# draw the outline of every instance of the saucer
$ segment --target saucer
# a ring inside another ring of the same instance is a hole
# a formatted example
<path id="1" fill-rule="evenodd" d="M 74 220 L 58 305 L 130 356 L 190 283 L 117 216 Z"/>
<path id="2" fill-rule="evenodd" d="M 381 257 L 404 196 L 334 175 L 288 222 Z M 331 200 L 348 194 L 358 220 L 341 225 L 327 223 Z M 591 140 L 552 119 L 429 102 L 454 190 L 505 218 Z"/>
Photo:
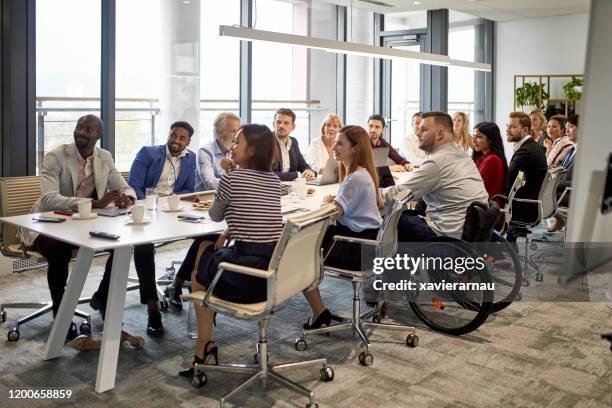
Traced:
<path id="1" fill-rule="evenodd" d="M 161 207 L 161 210 L 165 212 L 178 212 L 183 211 L 184 208 L 181 206 L 179 206 L 179 207 L 175 209 L 171 209 L 168 207 Z"/>
<path id="2" fill-rule="evenodd" d="M 96 213 L 91 212 L 88 216 L 84 217 L 81 217 L 79 213 L 76 213 L 71 215 L 71 218 L 77 220 L 86 220 L 95 218 L 99 215 Z"/>
<path id="3" fill-rule="evenodd" d="M 149 218 L 143 218 L 143 220 L 139 221 L 134 221 L 133 218 L 130 217 L 126 223 L 126 225 L 142 225 L 150 223 L 152 220 Z"/>

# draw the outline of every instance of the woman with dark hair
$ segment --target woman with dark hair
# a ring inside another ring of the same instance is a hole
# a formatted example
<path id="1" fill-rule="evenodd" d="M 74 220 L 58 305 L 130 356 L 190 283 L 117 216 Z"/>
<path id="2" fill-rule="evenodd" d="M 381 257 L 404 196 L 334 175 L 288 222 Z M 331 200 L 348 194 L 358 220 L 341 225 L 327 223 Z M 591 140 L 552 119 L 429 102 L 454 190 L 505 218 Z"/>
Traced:
<path id="1" fill-rule="evenodd" d="M 555 115 L 550 118 L 547 127 L 547 132 L 552 140 L 552 144 L 548 145 L 547 154 L 547 163 L 549 168 L 558 167 L 569 151 L 573 144 L 565 133 L 565 127 L 566 117 L 562 115 Z"/>
<path id="2" fill-rule="evenodd" d="M 224 261 L 261 269 L 267 269 L 273 251 L 282 231 L 281 200 L 281 188 L 280 179 L 271 171 L 277 159 L 278 145 L 276 139 L 268 127 L 261 125 L 245 125 L 239 129 L 230 148 L 233 161 L 238 168 L 223 175 L 219 183 L 209 214 L 211 220 L 218 222 L 226 220 L 228 227 L 216 242 L 204 241 L 200 243 L 192 276 L 192 287 L 193 291 L 206 290 L 216 275 L 219 263 Z M 214 294 L 227 301 L 243 303 L 256 303 L 266 300 L 266 279 L 225 271 L 215 287 Z M 214 312 L 194 302 L 198 326 L 194 360 L 199 364 L 217 364 L 217 349 L 212 340 L 212 335 Z M 181 376 L 192 377 L 194 372 L 193 367 L 179 372 Z M 234 240 L 233 245 L 225 247 L 226 240 Z"/>
<path id="3" fill-rule="evenodd" d="M 378 177 L 375 165 L 369 136 L 365 129 L 358 126 L 349 125 L 344 127 L 338 132 L 333 148 L 335 159 L 341 163 L 339 173 L 340 186 L 336 196 L 329 195 L 324 198 L 324 203 L 334 205 L 339 215 L 335 225 L 329 226 L 322 243 L 326 265 L 344 269 L 357 270 L 361 268 L 361 248 L 358 244 L 343 242 L 334 243 L 333 236 L 337 235 L 357 237 L 369 239 L 375 239 L 382 220 L 379 212 L 384 206 L 383 200 L 378 191 Z M 305 329 L 319 328 L 323 325 L 329 326 L 333 315 L 325 308 L 318 288 L 304 293 L 312 309 L 312 318 L 303 325 Z"/>
<path id="4" fill-rule="evenodd" d="M 507 160 L 505 156 L 504 149 L 499 127 L 495 123 L 489 122 L 483 122 L 475 125 L 473 140 L 474 150 L 472 153 L 472 157 L 483 180 L 486 189 L 490 197 L 499 194 L 503 194 L 508 170 Z"/>

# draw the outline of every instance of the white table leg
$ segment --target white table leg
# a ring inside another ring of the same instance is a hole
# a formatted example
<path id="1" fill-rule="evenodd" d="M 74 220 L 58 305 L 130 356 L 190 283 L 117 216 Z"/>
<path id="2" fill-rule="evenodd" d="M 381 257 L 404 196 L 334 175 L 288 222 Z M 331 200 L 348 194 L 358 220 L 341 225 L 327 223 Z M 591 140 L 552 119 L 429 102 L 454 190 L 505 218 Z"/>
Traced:
<path id="1" fill-rule="evenodd" d="M 109 291 L 107 302 L 101 351 L 99 359 L 95 391 L 100 393 L 114 388 L 120 341 L 122 321 L 126 295 L 126 291 L 129 272 L 129 268 L 132 250 L 132 245 L 114 249 L 114 254 Z"/>
<path id="2" fill-rule="evenodd" d="M 44 351 L 44 359 L 47 360 L 61 356 L 62 350 L 70 324 L 86 279 L 94 257 L 94 250 L 81 247 L 78 252 L 77 258 L 68 279 L 67 287 L 64 294 L 56 317 Z"/>

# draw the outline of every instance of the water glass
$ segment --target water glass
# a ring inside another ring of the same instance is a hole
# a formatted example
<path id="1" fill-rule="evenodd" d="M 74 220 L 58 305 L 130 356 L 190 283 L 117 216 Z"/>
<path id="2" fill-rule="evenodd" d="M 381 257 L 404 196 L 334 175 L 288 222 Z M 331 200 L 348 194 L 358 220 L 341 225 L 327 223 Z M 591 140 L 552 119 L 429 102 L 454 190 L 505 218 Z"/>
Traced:
<path id="1" fill-rule="evenodd" d="M 157 208 L 158 197 L 158 193 L 156 188 L 147 188 L 145 194 L 146 208 L 150 210 L 156 210 Z"/>

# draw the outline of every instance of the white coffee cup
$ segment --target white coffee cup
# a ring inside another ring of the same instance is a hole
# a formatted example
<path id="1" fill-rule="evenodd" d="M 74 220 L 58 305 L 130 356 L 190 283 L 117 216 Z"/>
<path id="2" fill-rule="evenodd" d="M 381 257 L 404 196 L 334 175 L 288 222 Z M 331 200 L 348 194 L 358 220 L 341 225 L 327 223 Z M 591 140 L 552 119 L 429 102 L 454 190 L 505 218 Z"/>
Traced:
<path id="1" fill-rule="evenodd" d="M 305 183 L 297 183 L 295 187 L 296 191 L 297 194 L 299 199 L 302 200 L 306 198 L 307 188 L 307 187 Z"/>
<path id="2" fill-rule="evenodd" d="M 92 202 L 90 201 L 83 201 L 78 203 L 78 208 L 79 216 L 85 218 L 90 216 L 92 207 Z"/>
<path id="3" fill-rule="evenodd" d="M 134 222 L 141 222 L 144 220 L 145 208 L 143 205 L 136 205 L 132 207 L 131 211 L 131 215 Z"/>
<path id="4" fill-rule="evenodd" d="M 179 208 L 180 204 L 180 198 L 178 195 L 174 195 L 174 194 L 167 197 L 168 207 L 171 210 L 176 210 Z"/>

